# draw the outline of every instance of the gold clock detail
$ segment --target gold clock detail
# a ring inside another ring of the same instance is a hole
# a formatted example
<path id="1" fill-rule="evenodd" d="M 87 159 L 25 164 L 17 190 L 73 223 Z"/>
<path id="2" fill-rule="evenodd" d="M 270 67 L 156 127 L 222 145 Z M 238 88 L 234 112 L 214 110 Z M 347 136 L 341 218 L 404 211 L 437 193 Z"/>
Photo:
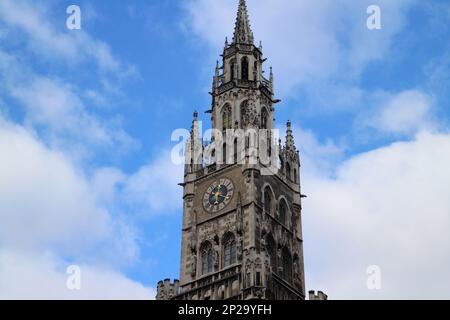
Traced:
<path id="1" fill-rule="evenodd" d="M 233 196 L 234 191 L 234 187 L 232 181 L 226 178 L 221 178 L 210 186 L 205 193 L 203 197 L 203 205 L 206 211 L 211 213 L 215 213 L 225 208 L 230 202 Z"/>

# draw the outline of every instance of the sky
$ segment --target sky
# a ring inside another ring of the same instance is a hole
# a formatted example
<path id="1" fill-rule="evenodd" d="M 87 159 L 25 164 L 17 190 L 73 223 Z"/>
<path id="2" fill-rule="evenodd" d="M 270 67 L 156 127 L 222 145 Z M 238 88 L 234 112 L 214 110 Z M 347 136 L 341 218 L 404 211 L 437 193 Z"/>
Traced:
<path id="1" fill-rule="evenodd" d="M 0 299 L 153 298 L 158 280 L 178 277 L 181 239 L 182 190 L 177 184 L 183 180 L 183 168 L 171 162 L 172 132 L 180 128 L 190 129 L 193 111 L 197 110 L 207 129 L 211 82 L 226 36 L 231 40 L 238 0 L 136 0 L 46 1 L 0 0 Z M 323 290 L 332 299 L 450 299 L 450 131 L 450 27 L 450 3 L 445 0 L 340 0 L 247 0 L 251 23 L 257 44 L 261 40 L 267 68 L 273 65 L 276 95 L 282 102 L 276 106 L 276 126 L 283 131 L 288 120 L 293 123 L 296 144 L 301 151 L 301 190 L 309 197 L 303 201 L 303 228 L 307 290 Z M 66 7 L 74 4 L 81 8 L 81 30 L 68 30 Z M 78 265 L 81 271 L 81 290 L 67 290 L 67 266 Z M 381 9 L 381 30 L 367 29 L 368 7 L 374 3 Z M 375 265 L 380 285 L 375 289 L 367 285 Z"/>

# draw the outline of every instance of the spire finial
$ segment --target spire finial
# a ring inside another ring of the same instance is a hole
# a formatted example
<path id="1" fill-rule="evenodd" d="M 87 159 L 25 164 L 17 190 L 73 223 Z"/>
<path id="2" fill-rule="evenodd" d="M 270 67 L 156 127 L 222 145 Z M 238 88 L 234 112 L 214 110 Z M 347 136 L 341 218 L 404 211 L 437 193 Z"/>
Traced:
<path id="1" fill-rule="evenodd" d="M 269 79 L 270 85 L 270 89 L 272 92 L 273 94 L 274 90 L 274 82 L 273 69 L 271 65 L 270 70 L 270 74 Z"/>
<path id="2" fill-rule="evenodd" d="M 286 138 L 286 148 L 289 150 L 296 150 L 294 140 L 292 128 L 292 124 L 290 120 L 289 119 L 287 123 Z"/>
<path id="3" fill-rule="evenodd" d="M 247 9 L 246 2 L 245 0 L 240 0 L 239 5 L 237 16 L 233 40 L 233 44 L 239 43 L 244 44 L 253 44 L 254 40 L 253 37 L 253 33 L 251 30 Z"/>
<path id="4" fill-rule="evenodd" d="M 213 90 L 217 88 L 219 85 L 219 61 L 216 61 L 215 73 L 213 81 Z"/>

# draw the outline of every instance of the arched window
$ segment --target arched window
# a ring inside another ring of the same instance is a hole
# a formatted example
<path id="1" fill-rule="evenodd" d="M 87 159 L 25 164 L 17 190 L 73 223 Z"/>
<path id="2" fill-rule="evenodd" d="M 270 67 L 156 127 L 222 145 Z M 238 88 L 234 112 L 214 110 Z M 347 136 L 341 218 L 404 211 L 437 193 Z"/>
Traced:
<path id="1" fill-rule="evenodd" d="M 223 164 L 227 164 L 227 146 L 225 142 L 223 144 L 223 148 L 222 152 L 223 156 Z"/>
<path id="2" fill-rule="evenodd" d="M 244 126 L 246 122 L 245 120 L 248 106 L 248 101 L 246 100 L 242 102 L 240 108 L 241 121 L 241 125 Z"/>
<path id="3" fill-rule="evenodd" d="M 223 130 L 224 131 L 228 129 L 232 129 L 232 113 L 231 106 L 228 104 L 226 104 L 223 108 L 222 114 L 222 118 Z"/>
<path id="4" fill-rule="evenodd" d="M 212 149 L 211 154 L 211 163 L 215 163 L 216 161 L 216 154 L 215 149 Z"/>
<path id="5" fill-rule="evenodd" d="M 279 219 L 282 224 L 286 225 L 287 210 L 287 206 L 285 201 L 282 199 L 279 204 Z"/>
<path id="6" fill-rule="evenodd" d="M 261 128 L 263 129 L 267 129 L 268 121 L 268 116 L 267 109 L 265 108 L 263 108 L 261 114 Z"/>
<path id="7" fill-rule="evenodd" d="M 266 187 L 265 191 L 264 192 L 264 208 L 267 213 L 272 214 L 272 195 L 271 191 L 269 187 Z"/>
<path id="8" fill-rule="evenodd" d="M 235 77 L 235 66 L 236 62 L 234 59 L 230 61 L 230 80 L 233 80 Z"/>
<path id="9" fill-rule="evenodd" d="M 289 282 L 292 282 L 292 261 L 291 256 L 289 251 L 285 246 L 282 250 L 282 278 Z"/>
<path id="10" fill-rule="evenodd" d="M 286 163 L 286 175 L 289 180 L 291 180 L 291 168 L 290 163 Z"/>
<path id="11" fill-rule="evenodd" d="M 298 184 L 296 183 L 298 183 L 297 174 L 297 169 L 294 168 L 294 178 L 293 176 L 294 180 L 294 183 Z"/>
<path id="12" fill-rule="evenodd" d="M 213 250 L 212 246 L 210 242 L 204 242 L 201 247 L 202 267 L 202 274 L 207 274 L 213 272 L 214 257 L 213 256 Z"/>
<path id="13" fill-rule="evenodd" d="M 244 80 L 249 80 L 249 66 L 248 59 L 247 57 L 243 57 L 241 60 L 241 78 Z"/>
<path id="14" fill-rule="evenodd" d="M 236 241 L 234 235 L 231 233 L 227 233 L 224 238 L 223 245 L 224 252 L 223 255 L 224 267 L 226 267 L 236 263 Z"/>

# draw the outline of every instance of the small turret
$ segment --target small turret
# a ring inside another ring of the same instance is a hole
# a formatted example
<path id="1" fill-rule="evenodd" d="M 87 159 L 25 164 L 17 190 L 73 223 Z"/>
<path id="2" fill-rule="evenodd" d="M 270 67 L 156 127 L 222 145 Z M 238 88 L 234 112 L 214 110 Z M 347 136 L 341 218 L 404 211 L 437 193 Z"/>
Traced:
<path id="1" fill-rule="evenodd" d="M 179 280 L 175 279 L 173 283 L 170 282 L 170 279 L 166 279 L 163 281 L 159 281 L 157 287 L 157 291 L 156 300 L 170 300 L 177 295 L 181 293 L 180 292 Z"/>
<path id="2" fill-rule="evenodd" d="M 202 159 L 203 153 L 202 146 L 202 142 L 200 138 L 200 130 L 198 120 L 198 113 L 196 110 L 193 115 L 193 118 L 190 138 L 186 141 L 185 158 L 185 174 L 193 173 L 196 172 L 202 168 Z"/>
<path id="3" fill-rule="evenodd" d="M 315 295 L 315 291 L 311 290 L 310 292 L 309 290 L 309 300 L 314 301 L 321 301 L 328 300 L 328 296 L 324 293 L 322 291 L 318 291 L 317 295 L 316 293 Z"/>
<path id="4" fill-rule="evenodd" d="M 273 94 L 274 91 L 274 80 L 273 69 L 271 65 L 270 70 L 269 82 L 270 84 L 270 89 Z"/>
<path id="5" fill-rule="evenodd" d="M 215 76 L 214 74 L 213 85 L 213 91 L 214 91 L 219 87 L 220 83 L 219 66 L 219 61 L 216 61 Z"/>
<path id="6" fill-rule="evenodd" d="M 296 149 L 293 134 L 291 121 L 289 121 L 287 122 L 286 139 L 286 150 L 296 151 Z"/>
<path id="7" fill-rule="evenodd" d="M 288 181 L 298 184 L 299 182 L 299 175 L 300 159 L 298 150 L 296 148 L 293 134 L 291 121 L 288 121 L 287 124 L 285 144 L 281 148 L 280 154 L 280 158 L 282 165 L 282 174 L 286 177 Z"/>

